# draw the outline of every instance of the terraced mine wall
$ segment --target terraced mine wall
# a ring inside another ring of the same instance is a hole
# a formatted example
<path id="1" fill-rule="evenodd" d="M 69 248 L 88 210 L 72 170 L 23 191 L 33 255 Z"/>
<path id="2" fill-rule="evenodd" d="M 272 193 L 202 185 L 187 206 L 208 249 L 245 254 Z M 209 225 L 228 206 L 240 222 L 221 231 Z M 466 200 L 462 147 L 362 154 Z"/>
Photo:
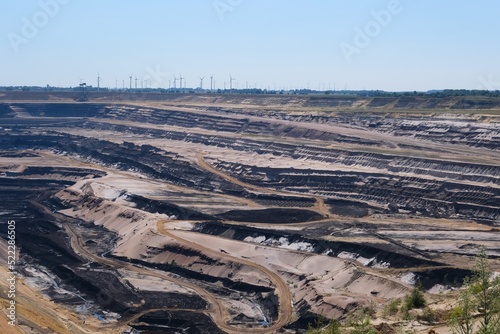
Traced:
<path id="1" fill-rule="evenodd" d="M 53 150 L 62 154 L 74 154 L 98 161 L 103 165 L 114 166 L 123 170 L 140 172 L 153 178 L 157 178 L 176 184 L 203 190 L 213 190 L 217 188 L 225 188 L 228 193 L 244 193 L 243 189 L 224 180 L 214 175 L 206 174 L 200 169 L 196 168 L 175 154 L 169 153 L 148 145 L 137 146 L 131 143 L 125 143 L 121 145 L 101 140 L 82 137 L 53 134 L 45 135 L 5 135 L 0 138 L 0 142 L 4 148 L 10 150 L 31 148 L 41 150 Z"/>
<path id="2" fill-rule="evenodd" d="M 495 187 L 467 185 L 462 183 L 421 179 L 417 177 L 405 177 L 394 175 L 367 173 L 335 171 L 307 170 L 279 168 L 260 168 L 240 164 L 218 163 L 216 167 L 248 183 L 263 187 L 308 193 L 320 194 L 326 197 L 335 197 L 382 204 L 393 204 L 394 211 L 402 210 L 434 217 L 444 217 L 459 216 L 486 222 L 495 225 L 500 216 L 500 189 Z M 485 179 L 481 176 L 460 174 L 459 179 Z M 464 170 L 471 170 L 471 166 L 464 166 Z M 484 169 L 494 168 L 489 166 L 483 166 Z M 455 166 L 456 171 L 461 166 Z"/>
<path id="3" fill-rule="evenodd" d="M 18 166 L 5 166 L 0 178 L 4 214 L 19 221 L 18 230 L 24 268 L 45 268 L 58 277 L 55 283 L 73 293 L 64 296 L 52 286 L 47 294 L 57 302 L 80 306 L 83 297 L 98 306 L 93 311 L 114 311 L 124 315 L 124 322 L 136 316 L 131 327 L 152 332 L 163 329 L 217 334 L 218 328 L 205 313 L 209 305 L 203 298 L 190 295 L 141 291 L 126 283 L 117 268 L 129 265 L 171 273 L 203 287 L 217 296 L 255 298 L 270 321 L 277 320 L 278 299 L 271 287 L 242 282 L 225 275 L 221 277 L 170 262 L 156 262 L 149 259 L 159 254 L 172 258 L 179 256 L 208 265 L 238 267 L 237 263 L 174 244 L 163 247 L 149 247 L 140 259 L 113 256 L 112 251 L 118 235 L 94 224 L 64 217 L 56 212 L 61 209 L 98 206 L 107 199 L 77 193 L 75 202 L 62 202 L 51 196 L 79 180 L 91 180 L 106 176 L 106 172 L 85 168 L 30 166 L 30 159 L 45 155 L 78 163 L 93 164 L 104 170 L 133 172 L 136 176 L 191 190 L 221 195 L 234 207 L 208 213 L 174 203 L 183 191 L 171 192 L 172 200 L 156 200 L 123 191 L 120 201 L 125 200 L 142 212 L 161 213 L 183 220 L 204 221 L 195 228 L 195 232 L 270 247 L 297 244 L 302 246 L 286 251 L 339 257 L 348 261 L 367 260 L 359 265 L 355 276 L 367 266 L 371 270 L 413 272 L 427 289 L 436 285 L 459 286 L 470 271 L 444 263 L 448 254 L 471 256 L 484 240 L 491 254 L 497 251 L 494 237 L 500 218 L 500 166 L 495 163 L 499 147 L 498 124 L 494 114 L 459 114 L 455 120 L 451 112 L 471 105 L 470 101 L 399 98 L 378 99 L 291 97 L 247 98 L 229 96 L 217 97 L 173 95 L 167 98 L 179 107 L 155 108 L 120 104 L 20 103 L 0 104 L 0 158 L 21 160 Z M 73 251 L 66 228 L 69 223 L 78 231 L 87 249 L 104 261 L 111 261 L 116 268 L 98 261 L 91 263 Z M 402 234 L 393 238 L 391 229 L 403 228 L 411 232 L 419 223 L 420 232 L 439 230 L 444 234 L 419 248 L 412 245 L 419 237 Z M 456 240 L 447 248 L 433 248 L 432 241 L 446 239 L 456 225 L 464 228 L 464 235 L 479 227 L 483 233 L 477 242 L 468 236 L 452 235 Z M 294 308 L 301 318 L 289 328 L 304 329 L 316 315 L 310 310 L 316 306 L 303 300 Z M 286 107 L 293 104 L 313 108 L 346 108 L 330 114 L 323 112 L 289 112 Z M 424 112 L 405 116 L 403 108 L 446 107 L 447 113 L 434 115 Z M 370 113 L 348 109 L 360 104 L 367 108 L 401 109 L 401 113 Z M 188 106 L 192 101 L 209 101 L 213 103 L 239 103 L 238 109 L 227 106 Z M 475 106 L 483 111 L 496 107 L 495 101 L 485 100 Z M 262 159 L 283 159 L 292 166 L 263 164 Z M 161 307 L 173 307 L 169 317 L 151 310 Z M 256 321 L 239 314 L 232 320 L 245 324 Z M 198 152 L 190 144 L 204 152 L 200 158 L 216 172 L 196 160 Z M 296 281 L 309 284 L 313 280 L 303 274 Z M 186 144 L 192 152 L 185 153 L 176 146 Z M 283 109 L 267 108 L 269 104 L 282 105 Z M 120 219 L 136 219 L 123 213 Z M 373 138 L 361 131 L 372 130 Z M 469 155 L 477 150 L 484 156 Z M 343 235 L 343 228 L 353 230 Z"/>
<path id="4" fill-rule="evenodd" d="M 434 217 L 460 217 L 482 221 L 495 225 L 500 216 L 499 206 L 500 196 L 498 188 L 488 187 L 487 183 L 498 185 L 500 181 L 500 166 L 459 162 L 375 153 L 358 152 L 307 145 L 295 145 L 244 139 L 235 139 L 224 136 L 203 135 L 181 131 L 169 131 L 88 121 L 78 125 L 90 129 L 139 134 L 183 142 L 202 143 L 209 146 L 229 148 L 233 150 L 325 162 L 344 166 L 371 168 L 381 173 L 345 172 L 331 172 L 308 170 L 267 169 L 219 161 L 214 166 L 250 184 L 292 191 L 303 192 L 339 199 L 366 201 L 383 205 L 393 204 L 392 208 Z M 208 175 L 182 161 L 176 156 L 146 145 L 138 147 L 131 143 L 125 143 L 121 145 L 90 139 L 84 145 L 81 138 L 70 139 L 46 135 L 30 141 L 41 148 L 53 147 L 65 152 L 76 152 L 110 165 L 118 163 L 119 168 L 137 171 L 181 185 L 207 190 L 222 188 L 225 193 L 251 197 L 244 189 L 221 179 L 214 175 Z M 268 133 L 272 135 L 349 143 L 357 138 L 346 138 L 332 134 L 331 138 L 311 130 L 269 124 L 264 122 L 253 123 L 243 119 L 235 119 L 175 111 L 99 105 L 85 105 L 86 111 L 72 111 L 86 115 L 106 118 L 134 120 L 140 122 L 172 125 L 189 128 L 195 125 L 199 128 L 236 133 Z M 3 136 L 2 140 L 7 146 L 21 148 L 30 146 L 22 137 Z M 46 107 L 44 114 L 60 116 L 67 107 L 62 103 L 53 110 Z M 34 104 L 18 105 L 31 114 L 41 113 Z M 265 174 L 270 180 L 263 182 L 257 181 Z M 357 144 L 370 145 L 364 139 Z M 60 142 L 55 145 L 46 140 Z M 181 181 L 180 175 L 187 175 Z M 473 185 L 479 182 L 486 185 Z"/>
<path id="5" fill-rule="evenodd" d="M 334 242 L 309 238 L 305 235 L 297 233 L 284 231 L 280 232 L 268 229 L 260 228 L 254 228 L 246 226 L 237 226 L 216 222 L 207 222 L 196 225 L 195 231 L 211 235 L 228 236 L 232 239 L 242 241 L 249 237 L 254 238 L 265 237 L 265 240 L 279 240 L 284 237 L 290 244 L 296 243 L 311 244 L 311 253 L 320 254 L 324 254 L 335 257 L 344 252 L 356 254 L 368 259 L 373 259 L 369 265 L 375 265 L 378 263 L 387 263 L 390 267 L 397 268 L 403 268 L 423 266 L 440 266 L 442 263 L 410 256 L 402 254 L 402 252 L 393 252 L 387 251 L 387 247 L 379 248 L 375 245 L 362 245 L 354 243 L 336 241 Z"/>
<path id="6" fill-rule="evenodd" d="M 328 197 L 350 199 L 373 202 L 383 205 L 390 203 L 396 204 L 398 209 L 435 217 L 444 217 L 457 216 L 488 222 L 493 225 L 500 217 L 500 188 L 462 184 L 457 181 L 489 182 L 499 185 L 500 175 L 500 167 L 495 166 L 452 163 L 424 159 L 359 153 L 335 152 L 318 148 L 309 148 L 301 154 L 290 154 L 291 157 L 301 157 L 346 165 L 360 165 L 364 167 L 382 168 L 390 171 L 393 175 L 369 173 L 337 171 L 333 172 L 295 169 L 262 168 L 231 163 L 217 162 L 216 167 L 248 183 L 260 186 L 299 192 L 319 194 Z M 29 146 L 40 149 L 56 149 L 61 152 L 75 153 L 99 160 L 108 165 L 116 164 L 119 168 L 127 170 L 136 170 L 147 175 L 181 185 L 207 190 L 222 188 L 226 193 L 244 196 L 249 196 L 245 190 L 214 175 L 209 175 L 172 155 L 152 147 L 135 145 L 131 143 L 120 145 L 94 139 L 85 139 L 77 137 L 56 135 L 40 136 L 7 136 L 1 138 L 4 148 L 21 149 Z M 417 177 L 402 177 L 395 173 L 409 173 L 457 180 L 454 182 L 422 179 Z M 279 152 L 280 144 L 269 144 L 265 152 Z M 263 174 L 267 177 L 267 181 L 257 181 Z M 295 147 L 296 150 L 305 150 Z"/>
<path id="7" fill-rule="evenodd" d="M 360 111 L 336 112 L 325 113 L 321 115 L 296 115 L 283 111 L 270 110 L 264 111 L 241 107 L 242 109 L 206 107 L 196 107 L 201 111 L 216 111 L 221 116 L 213 115 L 190 114 L 186 112 L 153 108 L 136 108 L 122 105 L 90 104 L 57 104 L 18 103 L 14 104 L 1 104 L 0 117 L 13 117 L 14 109 L 31 115 L 54 118 L 63 117 L 93 117 L 132 121 L 154 124 L 167 124 L 190 128 L 196 123 L 196 127 L 227 132 L 257 134 L 267 133 L 280 134 L 291 137 L 355 143 L 374 146 L 387 145 L 376 140 L 362 139 L 309 128 L 305 130 L 297 126 L 283 125 L 273 125 L 268 122 L 248 119 L 249 115 L 273 119 L 292 121 L 303 123 L 333 125 L 341 124 L 361 128 L 367 128 L 380 132 L 404 137 L 451 143 L 498 150 L 498 142 L 500 138 L 500 124 L 497 118 L 490 120 L 488 115 L 458 115 L 440 109 L 441 115 L 437 116 L 424 111 L 420 115 L 391 113 L 374 113 Z M 437 105 L 423 105 L 432 109 Z M 226 116 L 242 116 L 237 119 Z M 400 108 L 407 108 L 402 103 Z"/>
<path id="8" fill-rule="evenodd" d="M 74 182 L 53 180 L 49 176 L 48 180 L 38 179 L 19 179 L 0 178 L 2 207 L 9 208 L 9 212 L 2 212 L 18 222 L 16 231 L 23 254 L 19 264 L 19 269 L 22 273 L 28 268 L 36 268 L 49 271 L 55 278 L 56 284 L 45 291 L 54 301 L 71 306 L 81 305 L 83 300 L 98 305 L 91 307 L 93 311 L 105 320 L 106 316 L 102 311 L 115 312 L 121 315 L 123 321 L 143 313 L 131 326 L 138 329 L 157 331 L 167 325 L 174 331 L 189 330 L 201 333 L 222 333 L 208 316 L 188 310 L 205 311 L 208 307 L 206 301 L 199 296 L 172 292 L 149 291 L 139 290 L 124 282 L 123 277 L 117 270 L 121 267 L 120 263 L 133 263 L 178 275 L 208 286 L 214 293 L 225 295 L 237 293 L 244 295 L 252 295 L 256 302 L 261 304 L 266 315 L 271 320 L 275 319 L 277 311 L 277 300 L 273 295 L 272 288 L 254 285 L 224 277 L 217 277 L 197 272 L 174 264 L 154 263 L 111 256 L 105 249 L 111 247 L 115 238 L 114 233 L 88 223 L 49 213 L 75 206 L 62 202 L 52 195 Z M 102 252 L 109 258 L 117 259 L 117 269 L 96 262 L 90 263 L 72 250 L 68 237 L 60 225 L 69 222 L 76 226 L 82 225 L 87 246 L 98 254 Z M 160 251 L 204 257 L 207 263 L 216 263 L 213 259 L 198 252 L 185 248 L 168 246 Z M 102 176 L 102 171 L 87 169 L 74 169 L 74 175 L 71 175 L 71 168 L 63 168 L 66 178 L 77 178 L 83 175 Z M 52 177 L 62 170 L 58 168 L 28 168 L 24 177 L 32 177 L 38 175 L 43 171 Z M 155 203 L 160 209 L 169 204 L 150 201 L 134 196 L 134 201 L 138 201 L 146 209 L 153 209 Z M 147 310 L 172 308 L 171 315 L 176 315 L 168 319 Z M 61 288 L 71 292 L 67 294 L 59 293 Z M 1 236 L 6 238 L 6 230 L 2 229 Z M 206 217 L 198 212 L 198 218 Z M 167 206 L 175 211 L 176 206 Z M 264 293 L 269 296 L 264 298 L 260 295 Z M 18 178 L 23 173 L 15 173 Z M 186 209 L 191 214 L 197 214 Z"/>

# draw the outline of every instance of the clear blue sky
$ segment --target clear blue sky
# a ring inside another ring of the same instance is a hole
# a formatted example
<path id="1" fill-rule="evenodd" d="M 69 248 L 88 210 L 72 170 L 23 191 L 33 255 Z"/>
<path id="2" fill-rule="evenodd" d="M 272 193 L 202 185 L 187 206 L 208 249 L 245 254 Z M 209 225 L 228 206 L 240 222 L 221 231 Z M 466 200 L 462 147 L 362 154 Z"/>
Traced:
<path id="1" fill-rule="evenodd" d="M 229 82 L 229 73 L 237 80 L 234 85 L 242 88 L 247 85 L 268 88 L 300 87 L 349 89 L 418 90 L 453 88 L 500 88 L 500 45 L 498 37 L 500 30 L 500 2 L 496 0 L 468 1 L 446 0 L 391 0 L 399 5 L 390 6 L 391 1 L 300 0 L 153 0 L 143 1 L 121 0 L 2 0 L 0 6 L 0 85 L 30 85 L 77 86 L 82 78 L 87 84 L 97 86 L 97 72 L 102 78 L 101 86 L 115 87 L 116 80 L 128 86 L 131 73 L 140 80 L 151 80 L 153 87 L 168 87 L 174 75 L 182 74 L 190 88 L 199 86 L 199 76 L 205 76 L 204 89 L 210 86 L 209 76 L 213 74 L 218 88 Z M 372 11 L 390 13 L 377 21 Z M 28 25 L 34 25 L 37 31 L 29 30 Z M 495 83 L 484 85 L 492 79 Z"/>

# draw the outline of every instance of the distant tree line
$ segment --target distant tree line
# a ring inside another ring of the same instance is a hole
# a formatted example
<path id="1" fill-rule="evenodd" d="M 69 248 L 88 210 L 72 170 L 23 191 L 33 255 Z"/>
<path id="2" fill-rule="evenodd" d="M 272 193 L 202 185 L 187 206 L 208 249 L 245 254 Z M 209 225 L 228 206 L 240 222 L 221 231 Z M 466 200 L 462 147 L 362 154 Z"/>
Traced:
<path id="1" fill-rule="evenodd" d="M 320 91 L 307 89 L 277 90 L 255 88 L 245 89 L 219 89 L 212 91 L 204 89 L 183 88 L 179 89 L 172 88 L 168 89 L 164 88 L 148 88 L 144 89 L 132 89 L 132 91 L 144 91 L 161 94 L 174 93 L 180 93 L 197 94 L 201 93 L 218 94 L 240 94 L 263 95 L 319 95 L 341 97 L 432 97 L 436 98 L 459 97 L 500 97 L 500 90 L 478 90 L 456 89 L 432 90 L 423 92 L 419 91 L 394 92 L 379 90 L 336 90 Z M 79 91 L 81 87 L 52 87 L 48 86 L 6 86 L 0 87 L 0 91 L 40 91 L 63 92 Z M 129 88 L 122 89 L 122 88 L 117 89 L 101 87 L 99 92 L 110 92 L 114 91 L 125 92 L 130 92 Z M 88 92 L 97 92 L 97 88 L 90 85 L 86 87 Z"/>

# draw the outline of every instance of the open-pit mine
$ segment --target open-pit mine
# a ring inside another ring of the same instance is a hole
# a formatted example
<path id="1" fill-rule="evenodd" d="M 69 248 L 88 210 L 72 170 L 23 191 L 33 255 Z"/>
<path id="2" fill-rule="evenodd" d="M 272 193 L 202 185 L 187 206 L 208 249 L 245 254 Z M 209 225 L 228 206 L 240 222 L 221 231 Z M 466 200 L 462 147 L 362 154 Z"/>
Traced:
<path id="1" fill-rule="evenodd" d="M 484 248 L 494 271 L 500 272 L 500 98 L 360 97 L 340 96 L 95 93 L 87 102 L 79 102 L 69 93 L 3 92 L 0 97 L 0 172 L 1 282 L 0 299 L 5 316 L 8 305 L 8 221 L 15 221 L 16 259 L 16 327 L 9 326 L 7 316 L 0 317 L 0 333 L 304 333 L 318 316 L 342 320 L 361 307 L 372 307 L 378 316 L 375 322 L 390 325 L 397 320 L 382 318 L 382 309 L 391 299 L 405 297 L 419 281 L 431 306 L 451 308 L 464 278 L 471 274 L 475 256 Z M 420 333 L 449 333 L 445 323 L 429 325 L 414 320 L 406 325 Z"/>

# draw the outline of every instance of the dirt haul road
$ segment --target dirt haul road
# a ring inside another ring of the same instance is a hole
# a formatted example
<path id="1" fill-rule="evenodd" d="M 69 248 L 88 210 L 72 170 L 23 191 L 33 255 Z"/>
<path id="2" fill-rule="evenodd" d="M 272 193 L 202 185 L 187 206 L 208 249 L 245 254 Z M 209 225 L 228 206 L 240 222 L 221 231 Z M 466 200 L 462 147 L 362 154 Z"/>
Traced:
<path id="1" fill-rule="evenodd" d="M 246 329 L 240 329 L 240 332 L 257 333 L 271 333 L 289 323 L 292 317 L 293 310 L 292 303 L 292 298 L 286 282 L 281 279 L 276 273 L 262 266 L 247 260 L 224 253 L 220 253 L 209 248 L 182 238 L 168 231 L 164 225 L 167 223 L 176 221 L 161 220 L 157 224 L 158 231 L 162 234 L 169 237 L 194 249 L 200 251 L 204 254 L 210 254 L 227 259 L 233 262 L 244 264 L 262 272 L 268 276 L 276 288 L 276 292 L 279 298 L 278 319 L 275 323 L 264 329 L 260 328 Z"/>
<path id="2" fill-rule="evenodd" d="M 92 261 L 110 266 L 115 269 L 121 268 L 141 274 L 164 279 L 194 291 L 209 303 L 212 309 L 206 310 L 219 328 L 231 334 L 244 333 L 272 333 L 289 322 L 292 314 L 291 297 L 285 282 L 280 279 L 278 275 L 262 267 L 263 271 L 268 275 L 277 287 L 277 291 L 280 298 L 279 319 L 276 323 L 266 328 L 241 328 L 227 324 L 230 317 L 228 312 L 224 306 L 215 296 L 204 289 L 194 284 L 186 282 L 182 280 L 171 277 L 168 274 L 152 270 L 116 260 L 101 257 L 91 253 L 85 249 L 83 240 L 76 230 L 70 224 L 66 223 L 62 225 L 70 237 L 72 248 L 82 256 Z M 183 239 L 173 235 L 159 226 L 158 230 L 162 233 L 185 243 L 190 243 Z M 257 268 L 261 266 L 228 256 L 231 260 L 240 262 L 251 265 Z M 191 243 L 189 244 L 200 248 L 201 246 Z M 108 327 L 116 327 L 116 323 L 114 325 Z M 120 326 L 125 327 L 127 323 Z M 217 253 L 218 256 L 222 255 Z"/>

